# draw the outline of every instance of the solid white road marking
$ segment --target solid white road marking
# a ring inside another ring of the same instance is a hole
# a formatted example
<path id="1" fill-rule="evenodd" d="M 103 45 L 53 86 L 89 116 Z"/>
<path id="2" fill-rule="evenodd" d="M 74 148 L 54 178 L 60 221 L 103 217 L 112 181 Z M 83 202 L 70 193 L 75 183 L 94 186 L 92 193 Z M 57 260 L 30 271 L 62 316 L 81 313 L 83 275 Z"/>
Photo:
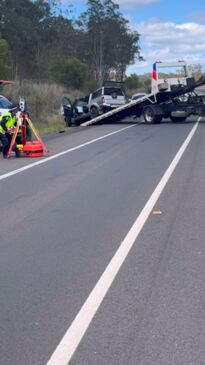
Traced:
<path id="1" fill-rule="evenodd" d="M 0 175 L 0 180 L 3 180 L 9 177 L 17 174 L 24 171 L 34 167 L 45 163 L 49 161 L 57 158 L 62 156 L 79 149 L 106 138 L 126 130 L 135 126 L 136 125 L 132 125 L 127 127 L 121 128 L 121 129 L 107 134 L 97 138 L 84 143 L 77 146 L 61 152 L 43 159 L 27 165 L 23 167 L 17 169 L 7 173 Z"/>
<path id="2" fill-rule="evenodd" d="M 68 365 L 73 355 L 90 324 L 99 307 L 108 291 L 122 265 L 135 242 L 145 223 L 153 209 L 153 208 L 175 169 L 183 154 L 191 140 L 198 126 L 200 118 L 199 118 L 174 158 L 157 186 L 126 236 L 115 254 L 108 265 L 75 318 L 57 347 L 47 364 L 48 365 Z"/>

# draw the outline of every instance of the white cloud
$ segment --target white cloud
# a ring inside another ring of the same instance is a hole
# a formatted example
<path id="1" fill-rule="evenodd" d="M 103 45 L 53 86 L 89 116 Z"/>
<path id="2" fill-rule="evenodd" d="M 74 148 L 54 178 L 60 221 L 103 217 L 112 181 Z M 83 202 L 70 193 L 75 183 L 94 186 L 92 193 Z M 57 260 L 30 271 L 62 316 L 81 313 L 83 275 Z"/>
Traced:
<path id="1" fill-rule="evenodd" d="M 112 1 L 116 4 L 120 4 L 118 5 L 123 6 L 130 5 L 135 6 L 141 4 L 139 5 L 144 5 L 153 3 L 161 1 L 162 0 L 114 0 Z M 73 0 L 60 0 L 61 3 L 73 3 Z M 82 0 L 75 0 L 75 3 L 84 3 L 84 1 Z"/>
<path id="2" fill-rule="evenodd" d="M 161 0 L 114 0 L 114 3 L 118 4 L 120 7 L 121 8 L 133 8 L 139 5 L 146 5 L 158 2 Z"/>
<path id="3" fill-rule="evenodd" d="M 205 45 L 204 41 L 205 37 L 205 25 L 199 24 L 195 22 L 179 24 L 172 22 L 165 22 L 155 19 L 150 19 L 149 21 L 140 23 L 132 27 L 134 29 L 138 31 L 141 35 L 141 47 L 143 55 L 146 61 L 144 64 L 136 63 L 134 72 L 134 66 L 128 67 L 128 74 L 135 72 L 138 73 L 143 73 L 142 65 L 144 66 L 144 72 L 151 72 L 152 65 L 156 60 L 167 61 L 182 59 L 186 60 L 188 64 L 200 63 L 205 67 Z"/>

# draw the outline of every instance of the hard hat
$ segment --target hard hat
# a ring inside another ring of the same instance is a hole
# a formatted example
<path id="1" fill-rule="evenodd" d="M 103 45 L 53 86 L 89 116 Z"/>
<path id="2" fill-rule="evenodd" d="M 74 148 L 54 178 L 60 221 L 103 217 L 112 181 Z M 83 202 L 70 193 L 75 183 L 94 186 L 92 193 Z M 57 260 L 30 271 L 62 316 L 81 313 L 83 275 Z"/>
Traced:
<path id="1" fill-rule="evenodd" d="M 14 114 L 16 114 L 17 113 L 19 109 L 18 104 L 14 104 L 10 107 L 9 112 L 10 112 Z"/>

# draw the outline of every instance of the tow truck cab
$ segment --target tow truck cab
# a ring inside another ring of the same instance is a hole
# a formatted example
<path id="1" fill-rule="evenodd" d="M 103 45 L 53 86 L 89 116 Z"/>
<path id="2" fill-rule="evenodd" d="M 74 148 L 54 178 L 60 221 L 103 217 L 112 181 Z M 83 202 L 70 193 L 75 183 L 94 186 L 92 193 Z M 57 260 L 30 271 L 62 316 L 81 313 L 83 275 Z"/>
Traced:
<path id="1" fill-rule="evenodd" d="M 195 81 L 193 77 L 192 78 L 191 72 L 185 61 L 180 60 L 175 62 L 165 62 L 157 61 L 153 64 L 152 75 L 151 85 L 152 93 L 167 92 L 173 91 L 175 87 L 182 86 L 188 86 Z"/>

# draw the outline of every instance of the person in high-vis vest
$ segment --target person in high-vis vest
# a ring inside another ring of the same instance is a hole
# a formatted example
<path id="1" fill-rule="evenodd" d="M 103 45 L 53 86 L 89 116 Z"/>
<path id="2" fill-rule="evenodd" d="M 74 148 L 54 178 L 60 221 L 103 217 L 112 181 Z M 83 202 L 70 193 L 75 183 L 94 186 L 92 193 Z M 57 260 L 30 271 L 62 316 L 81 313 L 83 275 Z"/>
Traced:
<path id="1" fill-rule="evenodd" d="M 10 132 L 11 129 L 17 125 L 17 121 L 16 114 L 18 112 L 18 108 L 16 107 L 7 112 L 5 112 L 0 115 L 0 140 L 2 144 L 2 149 L 3 157 L 5 158 L 7 157 L 7 153 L 9 149 L 12 138 L 12 134 Z M 14 144 L 14 150 L 17 158 L 18 156 L 19 158 L 20 154 L 19 151 L 16 146 L 16 144 Z"/>

